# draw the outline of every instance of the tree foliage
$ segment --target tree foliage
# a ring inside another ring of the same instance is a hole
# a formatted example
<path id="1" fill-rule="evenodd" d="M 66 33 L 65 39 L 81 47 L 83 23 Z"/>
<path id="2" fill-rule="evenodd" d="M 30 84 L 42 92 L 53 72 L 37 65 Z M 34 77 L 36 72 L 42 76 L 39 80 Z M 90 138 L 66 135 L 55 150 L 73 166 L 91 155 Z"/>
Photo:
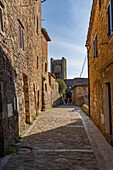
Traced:
<path id="1" fill-rule="evenodd" d="M 61 94 L 65 94 L 65 91 L 67 87 L 65 83 L 62 79 L 57 79 L 57 81 L 59 84 L 59 93 Z"/>

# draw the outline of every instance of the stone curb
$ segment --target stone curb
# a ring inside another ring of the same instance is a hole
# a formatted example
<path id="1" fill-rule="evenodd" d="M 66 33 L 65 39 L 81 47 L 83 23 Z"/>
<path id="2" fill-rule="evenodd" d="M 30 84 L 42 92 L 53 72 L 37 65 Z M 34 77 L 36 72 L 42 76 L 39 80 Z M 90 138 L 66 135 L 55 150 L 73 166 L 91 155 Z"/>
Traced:
<path id="1" fill-rule="evenodd" d="M 113 170 L 113 149 L 109 143 L 107 142 L 105 138 L 100 131 L 95 125 L 91 119 L 87 116 L 85 114 L 81 109 L 81 108 L 76 109 L 79 110 L 78 112 L 80 115 L 86 132 L 89 139 L 94 152 L 98 163 L 99 165 L 100 170 Z"/>
<path id="2" fill-rule="evenodd" d="M 36 120 L 33 121 L 33 125 L 31 125 L 28 129 L 22 136 L 23 138 L 29 134 L 29 133 L 35 125 L 37 122 L 39 118 L 39 115 Z"/>
<path id="3" fill-rule="evenodd" d="M 23 138 L 29 134 L 29 133 L 35 125 L 37 122 L 39 118 L 39 117 L 41 115 L 39 115 L 36 120 L 33 121 L 33 125 L 31 125 L 28 129 L 22 136 Z M 49 111 L 50 111 L 52 110 L 47 110 L 45 111 L 39 111 L 40 114 L 43 112 L 45 112 L 45 113 Z"/>

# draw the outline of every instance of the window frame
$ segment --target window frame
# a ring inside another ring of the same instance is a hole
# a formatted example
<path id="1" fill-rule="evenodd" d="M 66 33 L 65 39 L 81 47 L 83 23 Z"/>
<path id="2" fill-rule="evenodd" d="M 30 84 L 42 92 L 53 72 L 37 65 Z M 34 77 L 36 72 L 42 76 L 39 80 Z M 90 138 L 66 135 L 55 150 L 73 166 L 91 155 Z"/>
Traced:
<path id="1" fill-rule="evenodd" d="M 47 72 L 47 63 L 45 63 L 45 72 Z"/>
<path id="2" fill-rule="evenodd" d="M 20 48 L 24 51 L 25 51 L 24 46 L 24 27 L 20 21 L 21 20 L 17 20 L 19 21 L 19 34 L 20 44 Z"/>
<path id="3" fill-rule="evenodd" d="M 45 82 L 45 92 L 47 92 L 47 84 Z"/>
<path id="4" fill-rule="evenodd" d="M 51 85 L 51 75 L 49 75 L 49 85 Z"/>
<path id="5" fill-rule="evenodd" d="M 98 55 L 97 44 L 97 34 L 96 34 L 93 41 L 94 47 L 94 59 L 95 61 L 98 56 L 97 53 Z"/>
<path id="6" fill-rule="evenodd" d="M 107 32 L 108 36 L 108 41 L 110 39 L 113 34 L 113 7 L 112 3 L 113 5 L 113 0 L 110 0 L 110 1 L 107 7 L 107 23 L 108 29 L 107 27 L 108 34 Z"/>
<path id="7" fill-rule="evenodd" d="M 39 57 L 37 55 L 37 68 L 38 70 L 39 61 Z"/>
<path id="8" fill-rule="evenodd" d="M 36 27 L 36 30 L 38 36 L 39 23 L 39 20 L 37 15 Z"/>

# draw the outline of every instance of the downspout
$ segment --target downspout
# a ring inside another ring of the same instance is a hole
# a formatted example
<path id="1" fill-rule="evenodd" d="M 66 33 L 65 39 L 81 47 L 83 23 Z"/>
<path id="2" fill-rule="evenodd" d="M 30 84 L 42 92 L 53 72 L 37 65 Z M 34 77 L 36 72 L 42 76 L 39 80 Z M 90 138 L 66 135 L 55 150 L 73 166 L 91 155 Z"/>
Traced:
<path id="1" fill-rule="evenodd" d="M 85 46 L 87 49 L 87 53 L 88 67 L 88 98 L 89 112 L 89 118 L 90 116 L 90 78 L 89 65 L 89 45 L 87 43 Z"/>

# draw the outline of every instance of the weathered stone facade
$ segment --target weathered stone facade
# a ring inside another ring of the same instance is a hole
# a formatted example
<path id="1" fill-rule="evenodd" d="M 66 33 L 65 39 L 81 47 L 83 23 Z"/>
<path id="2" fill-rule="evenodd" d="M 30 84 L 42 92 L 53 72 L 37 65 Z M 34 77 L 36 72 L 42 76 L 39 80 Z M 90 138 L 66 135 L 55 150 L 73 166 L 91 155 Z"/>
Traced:
<path id="1" fill-rule="evenodd" d="M 90 116 L 91 118 L 94 122 L 106 136 L 108 136 L 110 142 L 113 142 L 113 47 L 112 49 L 113 43 L 113 33 L 111 27 L 113 24 L 113 19 L 112 21 L 113 15 L 113 1 L 111 0 L 105 0 L 102 2 L 98 0 L 94 0 L 93 3 L 90 21 L 87 39 L 86 44 L 87 44 L 89 64 L 89 76 L 90 90 Z M 96 36 L 96 44 L 94 44 L 94 40 Z M 94 57 L 95 55 L 96 53 L 96 57 Z"/>
<path id="2" fill-rule="evenodd" d="M 80 106 L 84 104 L 87 104 L 88 106 L 88 83 L 79 83 L 81 84 L 76 84 L 72 89 L 72 104 Z"/>
<path id="3" fill-rule="evenodd" d="M 50 107 L 58 104 L 60 95 L 59 96 L 59 91 L 58 87 L 59 87 L 58 83 L 56 82 L 56 78 L 52 73 L 48 73 L 48 42 L 51 41 L 51 40 L 47 32 L 43 27 L 42 30 L 42 48 L 43 64 L 43 73 L 42 90 L 42 109 L 45 110 L 50 109 Z"/>
<path id="4" fill-rule="evenodd" d="M 51 72 L 54 76 L 55 74 L 56 79 L 67 79 L 67 69 L 66 60 L 63 56 L 61 60 L 53 60 L 55 59 L 51 58 Z"/>
<path id="5" fill-rule="evenodd" d="M 32 121 L 37 113 L 42 107 L 42 54 L 41 31 L 41 0 L 36 1 L 28 0 L 0 0 L 0 6 L 2 10 L 2 14 L 3 29 L 0 28 L 0 104 L 0 148 L 0 155 L 6 154 L 6 150 L 16 138 L 18 134 L 22 134 L 26 131 L 27 127 L 26 122 Z"/>

